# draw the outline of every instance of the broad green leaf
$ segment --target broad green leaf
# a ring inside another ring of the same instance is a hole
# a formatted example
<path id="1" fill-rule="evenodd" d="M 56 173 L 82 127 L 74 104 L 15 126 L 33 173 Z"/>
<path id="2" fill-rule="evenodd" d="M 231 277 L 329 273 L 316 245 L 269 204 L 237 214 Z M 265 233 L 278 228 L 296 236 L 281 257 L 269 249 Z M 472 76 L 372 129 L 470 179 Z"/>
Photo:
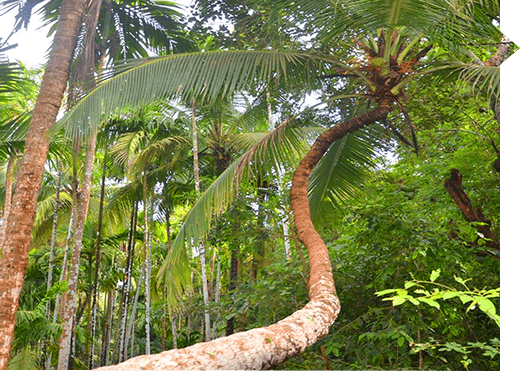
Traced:
<path id="1" fill-rule="evenodd" d="M 430 280 L 431 282 L 435 282 L 436 280 L 440 275 L 441 269 L 435 269 L 437 270 L 432 270 L 431 274 L 430 275 Z"/>
<path id="2" fill-rule="evenodd" d="M 402 304 L 406 302 L 407 300 L 406 298 L 402 297 L 396 297 L 392 298 L 392 304 L 393 306 L 397 306 Z"/>
<path id="3" fill-rule="evenodd" d="M 420 297 L 416 298 L 420 301 L 425 303 L 429 305 L 438 309 L 440 309 L 440 305 L 435 301 L 428 298 Z"/>

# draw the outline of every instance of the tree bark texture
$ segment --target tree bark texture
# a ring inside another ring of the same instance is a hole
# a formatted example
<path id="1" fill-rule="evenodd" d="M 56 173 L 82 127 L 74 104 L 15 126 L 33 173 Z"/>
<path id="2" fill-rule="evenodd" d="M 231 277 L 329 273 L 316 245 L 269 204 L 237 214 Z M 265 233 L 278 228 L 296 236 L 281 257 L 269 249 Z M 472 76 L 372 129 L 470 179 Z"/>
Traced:
<path id="1" fill-rule="evenodd" d="M 13 183 L 14 173 L 14 168 L 18 157 L 15 151 L 15 153 L 10 154 L 6 170 L 5 191 L 5 201 L 3 213 L 3 222 L 0 228 L 0 246 L 2 246 L 5 238 L 6 223 L 9 218 L 11 208 L 12 200 Z"/>
<path id="2" fill-rule="evenodd" d="M 313 226 L 310 216 L 307 189 L 309 175 L 332 143 L 345 135 L 384 118 L 393 110 L 392 102 L 382 101 L 378 108 L 346 122 L 335 126 L 318 137 L 311 149 L 294 172 L 291 193 L 291 202 L 299 239 L 308 248 L 310 265 L 309 292 L 310 301 L 301 309 L 273 325 L 238 333 L 209 342 L 201 343 L 182 349 L 172 350 L 149 356 L 138 356 L 118 365 L 101 368 L 103 369 L 268 369 L 298 354 L 327 334 L 340 311 L 340 305 L 335 289 L 330 260 L 325 244 Z"/>
<path id="3" fill-rule="evenodd" d="M 60 14 L 56 32 L 51 51 L 49 61 L 35 106 L 25 145 L 25 150 L 18 178 L 11 211 L 6 230 L 5 241 L 1 247 L 2 253 L 0 261 L 0 369 L 6 369 L 13 338 L 20 293 L 23 285 L 28 259 L 28 250 L 31 238 L 35 215 L 36 203 L 42 179 L 49 146 L 48 130 L 53 126 L 59 110 L 67 83 L 70 67 L 86 4 L 86 0 L 64 0 L 60 10 Z"/>
<path id="4" fill-rule="evenodd" d="M 77 213 L 76 224 L 74 228 L 74 251 L 71 260 L 71 265 L 69 277 L 68 292 L 64 322 L 63 332 L 60 341 L 60 345 L 58 365 L 58 369 L 67 369 L 69 360 L 73 327 L 73 321 L 77 305 L 77 284 L 79 273 L 80 258 L 84 228 L 87 215 L 90 196 L 91 181 L 94 161 L 96 142 L 96 133 L 94 132 L 89 139 L 82 189 L 78 198 L 74 200 L 77 208 Z"/>
<path id="5" fill-rule="evenodd" d="M 462 212 L 466 220 L 471 223 L 475 222 L 484 223 L 484 224 L 476 226 L 477 230 L 486 238 L 486 247 L 496 250 L 500 250 L 500 245 L 496 240 L 491 230 L 491 222 L 486 219 L 480 207 L 474 208 L 468 196 L 462 187 L 462 176 L 458 169 L 452 169 L 450 178 L 446 180 L 444 186 L 447 191 L 453 199 L 456 204 Z"/>

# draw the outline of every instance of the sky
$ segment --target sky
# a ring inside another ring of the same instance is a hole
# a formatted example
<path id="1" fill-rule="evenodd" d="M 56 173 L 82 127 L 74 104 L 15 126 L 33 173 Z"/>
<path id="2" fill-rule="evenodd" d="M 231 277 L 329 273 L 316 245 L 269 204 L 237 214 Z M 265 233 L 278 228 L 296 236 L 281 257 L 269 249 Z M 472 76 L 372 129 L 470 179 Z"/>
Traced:
<path id="1" fill-rule="evenodd" d="M 31 22 L 28 30 L 23 29 L 9 38 L 9 45 L 18 44 L 16 48 L 9 50 L 5 53 L 11 62 L 20 61 L 28 67 L 38 67 L 45 63 L 46 59 L 46 54 L 51 44 L 51 39 L 47 37 L 49 27 L 41 28 L 41 20 L 36 15 L 33 22 Z M 14 18 L 15 12 L 11 12 L 0 17 L 0 38 L 2 38 L 2 42 L 8 37 L 14 24 Z M 0 14 L 3 12 L 0 9 Z"/>

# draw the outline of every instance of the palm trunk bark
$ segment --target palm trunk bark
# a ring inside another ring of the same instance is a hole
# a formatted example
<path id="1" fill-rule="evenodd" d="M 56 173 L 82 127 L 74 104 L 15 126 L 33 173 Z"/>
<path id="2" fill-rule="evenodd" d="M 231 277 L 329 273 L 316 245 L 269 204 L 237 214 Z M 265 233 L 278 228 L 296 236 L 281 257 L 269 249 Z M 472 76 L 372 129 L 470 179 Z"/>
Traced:
<path id="1" fill-rule="evenodd" d="M 211 341 L 211 325 L 209 309 L 209 296 L 207 279 L 206 268 L 205 249 L 202 243 L 199 247 L 200 252 L 201 274 L 203 289 L 205 328 L 205 341 Z M 196 104 L 193 100 L 192 107 L 192 124 L 193 148 L 194 164 L 195 186 L 196 192 L 200 197 L 199 165 L 198 156 L 198 142 L 197 133 L 196 110 Z"/>
<path id="2" fill-rule="evenodd" d="M 80 195 L 77 200 L 74 200 L 77 205 L 77 213 L 76 224 L 74 228 L 74 252 L 71 259 L 71 264 L 66 310 L 64 318 L 64 327 L 62 336 L 60 340 L 60 349 L 59 354 L 58 369 L 67 369 L 69 360 L 73 327 L 73 321 L 77 304 L 77 283 L 79 272 L 80 256 L 81 252 L 84 227 L 87 215 L 90 196 L 90 190 L 93 167 L 96 143 L 96 133 L 94 132 L 89 139 L 82 189 Z"/>
<path id="3" fill-rule="evenodd" d="M 88 354 L 89 369 L 94 368 L 94 359 L 95 343 L 96 335 L 95 337 L 97 314 L 98 286 L 100 258 L 101 233 L 103 224 L 103 212 L 105 191 L 106 167 L 107 151 L 105 147 L 105 152 L 103 161 L 102 179 L 100 193 L 100 201 L 98 217 L 98 222 L 96 240 L 96 244 L 94 276 L 92 300 L 92 313 L 90 327 L 90 346 Z"/>
<path id="4" fill-rule="evenodd" d="M 337 125 L 320 135 L 309 152 L 299 164 L 293 175 L 291 194 L 291 203 L 299 239 L 307 248 L 310 262 L 309 295 L 310 301 L 301 309 L 273 325 L 235 334 L 205 343 L 201 343 L 179 350 L 172 350 L 151 356 L 140 356 L 108 369 L 211 369 L 268 369 L 300 353 L 307 347 L 326 335 L 340 311 L 340 305 L 335 289 L 331 264 L 326 246 L 321 237 L 314 228 L 310 215 L 307 188 L 310 173 L 333 142 L 348 134 L 384 118 L 394 109 L 391 102 L 381 101 L 379 107 L 347 122 Z"/>
<path id="5" fill-rule="evenodd" d="M 145 264 L 146 269 L 145 290 L 145 333 L 146 337 L 145 342 L 145 354 L 149 355 L 151 351 L 150 346 L 150 335 L 151 337 L 150 328 L 150 308 L 151 300 L 150 296 L 151 274 L 151 251 L 149 237 L 148 222 L 148 218 L 147 187 L 147 183 L 146 168 L 145 173 L 143 179 L 143 218 L 144 236 Z"/>
<path id="6" fill-rule="evenodd" d="M 6 227 L 10 212 L 12 203 L 12 196 L 13 186 L 14 170 L 17 158 L 17 152 L 10 154 L 9 158 L 6 171 L 5 190 L 5 200 L 3 214 L 3 222 L 0 228 L 0 245 L 1 247 L 5 239 Z"/>
<path id="7" fill-rule="evenodd" d="M 135 238 L 135 230 L 137 222 L 137 204 L 135 201 L 131 213 L 129 231 L 127 253 L 127 257 L 125 269 L 125 277 L 123 285 L 121 316 L 121 320 L 119 344 L 119 362 L 126 360 L 126 342 L 125 344 L 126 335 L 127 317 L 129 296 L 131 285 L 131 274 L 133 267 L 134 248 L 135 244 L 134 240 Z"/>
<path id="8" fill-rule="evenodd" d="M 60 16 L 47 67 L 35 106 L 29 130 L 27 135 L 24 154 L 13 200 L 13 205 L 7 225 L 6 236 L 3 244 L 0 248 L 2 255 L 0 261 L 0 369 L 6 369 L 13 338 L 20 293 L 23 285 L 28 259 L 28 252 L 35 215 L 36 203 L 43 175 L 49 144 L 47 133 L 54 123 L 59 110 L 67 83 L 70 67 L 86 4 L 86 0 L 64 0 L 60 10 Z"/>

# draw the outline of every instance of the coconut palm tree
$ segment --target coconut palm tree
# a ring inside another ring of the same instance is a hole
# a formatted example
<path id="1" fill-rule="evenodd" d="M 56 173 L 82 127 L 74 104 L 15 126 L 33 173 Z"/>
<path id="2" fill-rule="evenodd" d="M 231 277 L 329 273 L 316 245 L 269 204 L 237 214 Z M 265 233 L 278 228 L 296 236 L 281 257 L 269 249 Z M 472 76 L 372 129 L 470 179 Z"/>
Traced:
<path id="1" fill-rule="evenodd" d="M 37 99 L 26 141 L 24 154 L 18 178 L 18 185 L 13 196 L 13 205 L 7 225 L 5 243 L 1 246 L 2 254 L 0 261 L 0 299 L 0 315 L 2 319 L 0 323 L 0 335 L 3 340 L 0 346 L 0 368 L 6 368 L 9 357 L 9 353 L 13 336 L 19 297 L 21 290 L 28 257 L 27 253 L 31 237 L 36 205 L 36 200 L 42 177 L 49 144 L 47 132 L 54 123 L 64 94 L 76 41 L 79 34 L 82 16 L 86 2 L 78 0 L 64 0 L 60 13 L 61 14 L 49 60 L 49 65 L 44 75 L 40 92 Z"/>

